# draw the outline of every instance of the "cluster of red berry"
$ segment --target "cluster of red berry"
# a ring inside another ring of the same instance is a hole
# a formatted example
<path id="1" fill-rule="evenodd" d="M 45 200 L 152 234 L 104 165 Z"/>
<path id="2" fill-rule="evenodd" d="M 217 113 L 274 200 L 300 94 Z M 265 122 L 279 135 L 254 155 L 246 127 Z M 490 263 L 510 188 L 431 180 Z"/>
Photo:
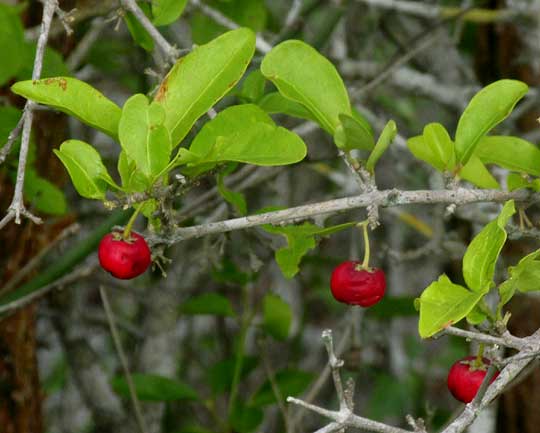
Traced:
<path id="1" fill-rule="evenodd" d="M 363 263 L 356 261 L 345 261 L 338 265 L 332 272 L 330 284 L 332 294 L 337 301 L 350 305 L 365 307 L 373 306 L 381 300 L 385 294 L 386 284 L 384 270 L 368 267 L 366 258 Z M 127 236 L 121 232 L 113 232 L 104 236 L 99 245 L 98 254 L 101 266 L 115 277 L 121 279 L 132 279 L 144 273 L 151 263 L 151 252 L 143 236 L 131 231 Z M 449 390 L 456 399 L 465 403 L 471 402 L 477 393 L 486 374 L 490 361 L 484 358 L 480 360 L 472 356 L 458 360 L 454 363 L 449 372 L 447 382 Z M 498 376 L 498 371 L 492 378 L 490 383 Z"/>

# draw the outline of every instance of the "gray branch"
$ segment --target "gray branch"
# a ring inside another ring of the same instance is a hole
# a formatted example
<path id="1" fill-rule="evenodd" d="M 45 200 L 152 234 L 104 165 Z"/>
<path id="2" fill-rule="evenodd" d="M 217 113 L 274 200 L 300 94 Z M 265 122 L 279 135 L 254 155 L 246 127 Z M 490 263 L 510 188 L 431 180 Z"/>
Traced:
<path id="1" fill-rule="evenodd" d="M 17 224 L 20 224 L 22 215 L 28 218 L 37 224 L 42 223 L 41 219 L 33 215 L 24 207 L 23 194 L 25 175 L 33 116 L 33 112 L 35 105 L 34 101 L 28 100 L 25 105 L 23 116 L 22 135 L 15 189 L 13 198 L 6 215 L 0 222 L 0 230 L 14 218 Z M 44 4 L 40 34 L 38 40 L 32 75 L 32 80 L 39 80 L 41 75 L 45 50 L 47 43 L 52 20 L 55 13 L 59 8 L 58 0 L 46 0 Z M 9 137 L 8 142 L 13 142 L 17 134 L 14 134 L 19 126 L 19 124 Z"/>
<path id="2" fill-rule="evenodd" d="M 522 190 L 510 192 L 495 190 L 479 190 L 459 188 L 453 190 L 426 190 L 408 191 L 390 190 L 374 191 L 369 193 L 300 206 L 278 211 L 249 216 L 177 229 L 166 237 L 154 235 L 147 238 L 151 243 L 172 244 L 189 239 L 254 227 L 266 224 L 288 224 L 308 219 L 315 216 L 332 214 L 349 210 L 371 206 L 387 207 L 411 204 L 423 204 L 450 203 L 458 205 L 480 202 L 504 202 L 511 199 L 521 202 L 534 202 L 540 200 L 540 195 Z"/>

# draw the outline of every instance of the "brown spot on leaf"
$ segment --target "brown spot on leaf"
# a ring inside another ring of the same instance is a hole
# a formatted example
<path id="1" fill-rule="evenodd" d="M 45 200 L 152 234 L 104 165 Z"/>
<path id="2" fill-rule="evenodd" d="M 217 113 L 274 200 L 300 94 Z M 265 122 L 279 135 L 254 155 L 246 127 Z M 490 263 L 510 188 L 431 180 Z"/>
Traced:
<path id="1" fill-rule="evenodd" d="M 166 76 L 159 87 L 155 97 L 155 100 L 160 102 L 164 100 L 168 91 L 168 76 Z"/>
<path id="2" fill-rule="evenodd" d="M 44 83 L 47 85 L 52 85 L 56 83 L 58 83 L 59 87 L 64 91 L 66 90 L 67 86 L 67 80 L 64 78 L 48 78 L 44 80 Z"/>

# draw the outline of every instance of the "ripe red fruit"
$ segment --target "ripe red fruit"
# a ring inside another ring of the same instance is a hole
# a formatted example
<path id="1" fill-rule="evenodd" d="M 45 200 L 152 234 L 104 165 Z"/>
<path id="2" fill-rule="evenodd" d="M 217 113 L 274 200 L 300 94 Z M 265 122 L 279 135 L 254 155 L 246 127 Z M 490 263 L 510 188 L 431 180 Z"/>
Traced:
<path id="1" fill-rule="evenodd" d="M 475 369 L 473 364 L 476 357 L 474 356 L 470 356 L 459 360 L 454 363 L 449 371 L 447 382 L 448 388 L 454 397 L 461 402 L 468 403 L 472 401 L 476 395 L 487 372 L 490 362 L 487 358 L 482 358 L 485 368 Z M 498 370 L 494 375 L 490 382 L 491 384 L 499 374 Z"/>
<path id="2" fill-rule="evenodd" d="M 135 232 L 131 232 L 129 241 L 124 239 L 121 232 L 114 232 L 104 236 L 99 244 L 98 255 L 101 266 L 115 277 L 121 279 L 131 279 L 145 272 L 151 262 L 151 252 L 144 238 Z"/>
<path id="3" fill-rule="evenodd" d="M 377 268 L 361 269 L 361 263 L 356 261 L 345 261 L 336 267 L 332 273 L 331 280 L 331 290 L 334 298 L 340 302 L 352 305 L 359 305 L 363 307 L 368 307 L 373 305 L 380 301 L 384 295 L 386 286 L 385 275 L 383 271 Z"/>

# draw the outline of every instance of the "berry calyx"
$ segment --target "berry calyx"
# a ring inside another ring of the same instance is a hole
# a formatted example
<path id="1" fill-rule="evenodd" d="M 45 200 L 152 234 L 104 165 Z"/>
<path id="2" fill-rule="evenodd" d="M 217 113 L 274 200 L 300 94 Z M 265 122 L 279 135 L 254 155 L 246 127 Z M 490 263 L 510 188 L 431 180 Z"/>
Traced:
<path id="1" fill-rule="evenodd" d="M 469 356 L 455 362 L 450 369 L 447 380 L 448 389 L 456 399 L 464 403 L 468 403 L 472 401 L 476 395 L 487 373 L 487 370 L 490 364 L 489 360 L 485 358 L 481 358 L 481 364 L 476 356 Z M 499 374 L 498 370 L 493 376 L 490 382 L 491 384 Z"/>
<path id="2" fill-rule="evenodd" d="M 128 239 L 124 238 L 122 232 L 113 232 L 104 236 L 99 244 L 98 255 L 101 266 L 115 277 L 121 279 L 131 279 L 138 276 L 146 271 L 151 262 L 151 252 L 144 238 L 140 235 L 134 232 L 130 233 Z"/>
<path id="3" fill-rule="evenodd" d="M 381 269 L 375 268 L 363 268 L 359 261 L 345 261 L 336 267 L 332 273 L 330 285 L 333 296 L 337 301 L 351 305 L 358 305 L 364 307 L 368 307 L 373 305 L 380 301 L 384 295 L 386 286 L 385 274 Z"/>

